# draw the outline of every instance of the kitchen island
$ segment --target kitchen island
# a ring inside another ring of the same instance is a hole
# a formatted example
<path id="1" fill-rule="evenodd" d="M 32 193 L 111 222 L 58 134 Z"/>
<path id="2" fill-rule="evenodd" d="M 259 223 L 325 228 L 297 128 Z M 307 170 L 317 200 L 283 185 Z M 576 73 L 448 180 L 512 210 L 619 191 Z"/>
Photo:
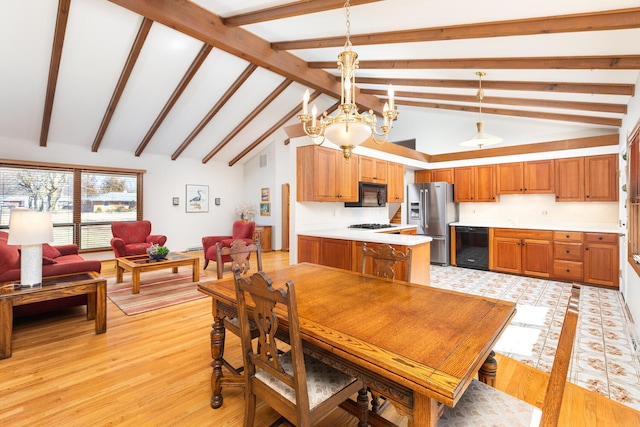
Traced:
<path id="1" fill-rule="evenodd" d="M 396 251 L 406 253 L 409 247 L 412 252 L 411 275 L 411 282 L 425 285 L 429 285 L 430 269 L 430 246 L 431 238 L 423 235 L 399 234 L 415 230 L 415 226 L 399 226 L 389 228 L 374 230 L 343 228 L 330 228 L 310 230 L 298 233 L 298 262 L 309 262 L 359 272 L 361 268 L 363 243 L 366 243 L 368 248 L 374 249 L 381 244 L 390 244 Z M 396 280 L 406 280 L 407 274 L 406 265 L 397 265 L 396 274 Z"/>

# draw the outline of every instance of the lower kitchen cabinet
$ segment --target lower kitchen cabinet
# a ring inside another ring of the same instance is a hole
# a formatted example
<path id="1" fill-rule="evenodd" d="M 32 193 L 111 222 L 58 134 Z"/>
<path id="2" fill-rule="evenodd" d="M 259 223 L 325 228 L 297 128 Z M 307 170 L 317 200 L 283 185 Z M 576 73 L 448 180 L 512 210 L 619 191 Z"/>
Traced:
<path id="1" fill-rule="evenodd" d="M 619 268 L 618 235 L 611 233 L 585 233 L 584 266 L 584 283 L 613 287 L 617 288 L 619 285 Z"/>
<path id="2" fill-rule="evenodd" d="M 582 282 L 584 275 L 584 245 L 583 241 L 584 237 L 582 232 L 571 232 L 555 231 L 553 234 L 553 278 L 570 281 Z"/>
<path id="3" fill-rule="evenodd" d="M 490 259 L 490 269 L 494 271 L 538 277 L 550 277 L 552 272 L 552 252 L 551 241 L 552 235 L 551 231 L 518 229 L 502 229 L 498 228 L 493 230 Z"/>
<path id="4" fill-rule="evenodd" d="M 298 238 L 298 263 L 307 262 L 316 264 L 320 264 L 321 238 L 317 237 L 307 236 L 303 236 L 301 234 Z"/>
<path id="5" fill-rule="evenodd" d="M 320 264 L 323 265 L 347 270 L 351 270 L 351 241 L 349 240 L 322 238 L 321 241 L 320 260 Z"/>

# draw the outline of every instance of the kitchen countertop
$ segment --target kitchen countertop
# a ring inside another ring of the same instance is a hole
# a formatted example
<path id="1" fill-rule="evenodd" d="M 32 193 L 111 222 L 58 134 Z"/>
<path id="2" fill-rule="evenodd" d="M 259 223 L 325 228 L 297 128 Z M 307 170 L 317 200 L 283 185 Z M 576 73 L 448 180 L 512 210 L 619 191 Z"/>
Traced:
<path id="1" fill-rule="evenodd" d="M 297 234 L 306 236 L 328 238 L 368 242 L 409 246 L 414 246 L 432 241 L 431 237 L 420 235 L 384 234 L 392 230 L 396 230 L 416 228 L 415 226 L 407 225 L 398 225 L 391 228 L 377 229 L 373 230 L 369 229 L 354 229 L 346 227 L 310 230 L 298 232 Z"/>
<path id="2" fill-rule="evenodd" d="M 529 229 L 541 230 L 562 231 L 592 232 L 611 233 L 626 233 L 626 230 L 613 223 L 585 223 L 563 222 L 555 222 L 551 221 L 545 222 L 522 222 L 503 220 L 473 220 L 471 221 L 464 220 L 449 224 L 453 226 L 464 226 L 479 227 L 500 228 Z"/>

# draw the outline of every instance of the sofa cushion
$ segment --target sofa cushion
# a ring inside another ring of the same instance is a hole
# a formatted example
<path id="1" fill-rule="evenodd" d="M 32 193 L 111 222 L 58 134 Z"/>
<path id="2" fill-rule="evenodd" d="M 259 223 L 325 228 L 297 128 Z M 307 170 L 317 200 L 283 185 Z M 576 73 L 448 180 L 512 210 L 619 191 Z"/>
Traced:
<path id="1" fill-rule="evenodd" d="M 57 264 L 57 261 L 53 258 L 43 256 L 42 259 L 42 265 L 46 265 Z"/>
<path id="2" fill-rule="evenodd" d="M 15 245 L 7 245 L 8 233 L 0 231 L 0 274 L 9 270 L 14 269 L 20 269 L 20 255 L 18 251 L 19 246 Z"/>
<path id="3" fill-rule="evenodd" d="M 46 243 L 44 243 L 42 249 L 43 259 L 44 257 L 48 258 L 53 259 L 61 256 L 61 252 L 57 249 Z"/>

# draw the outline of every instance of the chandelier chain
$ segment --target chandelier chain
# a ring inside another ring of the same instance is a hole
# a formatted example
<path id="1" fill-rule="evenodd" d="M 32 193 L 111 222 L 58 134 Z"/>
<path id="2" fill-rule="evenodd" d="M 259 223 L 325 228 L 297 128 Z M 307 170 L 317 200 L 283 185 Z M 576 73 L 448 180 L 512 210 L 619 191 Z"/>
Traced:
<path id="1" fill-rule="evenodd" d="M 349 0 L 347 0 L 344 5 L 344 9 L 346 28 L 346 41 L 345 46 L 350 48 L 352 45 L 350 39 L 350 5 Z"/>

